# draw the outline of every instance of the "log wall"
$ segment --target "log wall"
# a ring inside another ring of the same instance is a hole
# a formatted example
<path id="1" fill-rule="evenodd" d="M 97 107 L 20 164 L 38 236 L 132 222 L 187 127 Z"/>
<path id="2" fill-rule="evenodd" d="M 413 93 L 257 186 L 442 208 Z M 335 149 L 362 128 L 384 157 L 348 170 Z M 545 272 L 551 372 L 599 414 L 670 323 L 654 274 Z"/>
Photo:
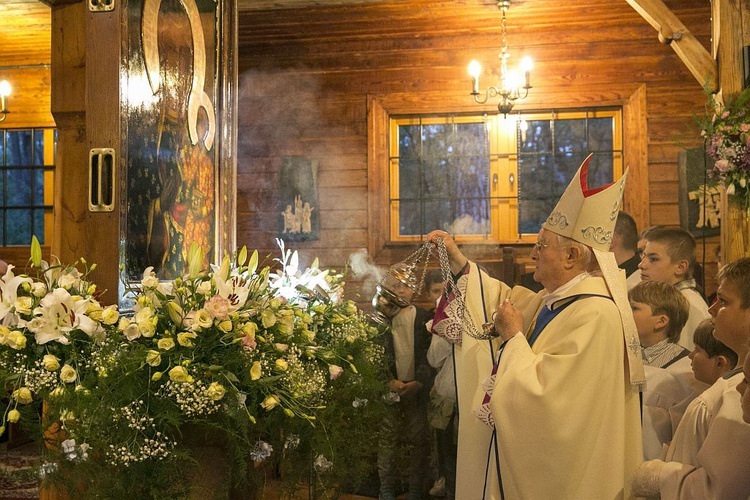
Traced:
<path id="1" fill-rule="evenodd" d="M 0 123 L 0 129 L 22 129 L 32 127 L 56 127 L 50 110 L 51 82 L 51 31 L 50 26 L 51 8 L 39 2 L 26 0 L 8 0 L 0 3 L 0 80 L 6 80 L 11 84 L 12 92 L 7 101 L 7 108 L 10 112 L 4 121 Z M 11 246 L 0 248 L 0 259 L 24 269 L 30 257 L 29 246 Z M 45 259 L 49 257 L 49 241 L 43 249 Z"/>
<path id="2" fill-rule="evenodd" d="M 412 252 L 413 246 L 384 247 L 373 237 L 385 208 L 371 202 L 379 193 L 368 167 L 375 152 L 368 138 L 368 103 L 397 100 L 403 109 L 445 111 L 470 111 L 482 109 L 471 101 L 466 66 L 474 57 L 487 66 L 497 67 L 500 13 L 491 0 L 417 1 L 396 0 L 291 9 L 241 10 L 239 25 L 239 129 L 237 215 L 237 242 L 276 256 L 275 239 L 278 235 L 278 176 L 283 156 L 300 155 L 319 161 L 320 237 L 317 241 L 294 244 L 308 264 L 316 255 L 324 266 L 342 269 L 351 254 L 366 248 L 377 262 L 385 265 Z M 692 127 L 692 115 L 701 112 L 704 96 L 701 87 L 668 46 L 658 43 L 655 31 L 623 0 L 582 0 L 574 3 L 549 0 L 514 2 L 508 14 L 508 37 L 512 66 L 526 53 L 535 59 L 530 97 L 516 109 L 575 108 L 634 100 L 642 106 L 646 122 L 633 125 L 627 152 L 636 165 L 647 165 L 631 172 L 631 184 L 644 188 L 627 196 L 647 203 L 629 207 L 641 228 L 653 224 L 678 225 L 677 154 L 682 146 L 694 146 L 700 142 Z M 11 75 L 22 84 L 14 83 L 13 112 L 2 127 L 54 126 L 50 108 L 50 53 L 49 8 L 39 3 L 20 1 L 2 3 L 3 23 L 0 66 L 38 65 L 1 70 L 0 77 Z M 668 0 L 667 4 L 707 49 L 711 43 L 710 4 L 702 0 Z M 707 276 L 714 274 L 713 254 L 718 237 L 707 241 Z M 4 250 L 18 264 L 24 264 L 29 251 L 24 248 Z M 482 250 L 490 259 L 501 254 L 494 246 Z M 716 286 L 709 279 L 708 290 Z"/>
<path id="3" fill-rule="evenodd" d="M 240 12 L 240 60 L 237 242 L 276 255 L 275 243 L 280 219 L 276 186 L 283 156 L 304 155 L 319 161 L 320 238 L 314 242 L 293 243 L 308 263 L 317 255 L 323 266 L 342 268 L 351 254 L 365 247 L 375 262 L 384 266 L 409 254 L 416 246 L 390 246 L 373 237 L 388 207 L 373 202 L 383 184 L 375 185 L 378 149 L 368 131 L 368 114 L 375 109 L 367 103 L 398 101 L 398 110 L 427 111 L 470 111 L 480 109 L 469 97 L 470 81 L 465 68 L 474 57 L 486 67 L 498 67 L 500 13 L 493 2 L 415 0 L 287 10 L 263 10 Z M 508 41 L 512 67 L 527 53 L 535 59 L 530 96 L 517 109 L 573 108 L 634 101 L 645 119 L 629 126 L 625 155 L 632 168 L 625 205 L 642 229 L 653 224 L 678 225 L 677 156 L 681 147 L 701 144 L 692 117 L 702 111 L 705 98 L 701 85 L 688 71 L 669 46 L 658 43 L 656 31 L 623 0 L 583 0 L 575 2 L 536 0 L 513 4 L 508 14 Z M 710 48 L 710 2 L 695 0 L 665 2 L 705 47 Z M 707 276 L 715 274 L 713 251 L 719 237 L 707 241 Z M 495 247 L 478 252 L 487 260 L 500 259 L 502 253 Z M 480 81 L 483 87 L 490 82 L 485 75 Z M 695 255 L 702 260 L 702 244 Z M 710 279 L 707 287 L 711 292 L 715 285 Z"/>

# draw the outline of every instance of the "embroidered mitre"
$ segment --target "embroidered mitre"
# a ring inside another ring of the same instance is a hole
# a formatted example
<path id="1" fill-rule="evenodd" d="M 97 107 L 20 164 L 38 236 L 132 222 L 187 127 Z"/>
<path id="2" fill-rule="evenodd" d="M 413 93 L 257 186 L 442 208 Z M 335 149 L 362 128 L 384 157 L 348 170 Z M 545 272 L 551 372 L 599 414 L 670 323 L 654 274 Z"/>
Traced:
<path id="1" fill-rule="evenodd" d="M 544 229 L 574 240 L 584 244 L 594 249 L 609 252 L 613 233 L 627 177 L 627 172 L 617 181 L 607 185 L 592 189 L 588 188 L 588 167 L 593 154 L 589 154 L 562 195 L 555 208 L 543 224 Z"/>
<path id="2" fill-rule="evenodd" d="M 623 325 L 623 334 L 628 364 L 629 379 L 632 385 L 641 389 L 646 381 L 642 364 L 640 342 L 628 299 L 624 272 L 618 268 L 614 255 L 610 250 L 613 233 L 619 210 L 627 176 L 627 171 L 619 180 L 607 185 L 592 189 L 588 187 L 588 166 L 593 155 L 591 153 L 582 164 L 561 197 L 553 211 L 542 225 L 544 229 L 574 240 L 592 248 L 600 269 L 613 299 L 618 308 Z"/>

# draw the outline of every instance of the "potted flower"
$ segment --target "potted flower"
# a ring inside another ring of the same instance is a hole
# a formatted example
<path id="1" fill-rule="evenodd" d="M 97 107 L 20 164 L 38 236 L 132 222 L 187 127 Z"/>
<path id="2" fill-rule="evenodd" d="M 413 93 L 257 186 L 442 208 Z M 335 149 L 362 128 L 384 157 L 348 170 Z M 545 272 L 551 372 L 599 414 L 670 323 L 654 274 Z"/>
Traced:
<path id="1" fill-rule="evenodd" d="M 10 394 L 0 425 L 0 434 L 6 431 L 6 424 L 22 421 L 38 421 L 39 403 L 49 400 L 65 392 L 84 392 L 95 376 L 90 361 L 90 355 L 106 342 L 119 318 L 119 313 L 114 306 L 103 307 L 98 301 L 96 285 L 87 280 L 88 275 L 96 266 L 88 267 L 84 259 L 72 265 L 63 265 L 58 262 L 48 263 L 41 259 L 41 248 L 35 236 L 32 241 L 32 256 L 30 263 L 35 275 L 17 274 L 14 266 L 9 265 L 6 274 L 0 278 L 0 382 Z M 83 265 L 83 272 L 77 268 Z"/>
<path id="2" fill-rule="evenodd" d="M 723 104 L 716 101 L 715 94 L 710 93 L 706 106 L 706 114 L 698 119 L 701 135 L 705 140 L 707 153 L 714 162 L 709 171 L 709 175 L 720 182 L 726 189 L 726 195 L 738 202 L 746 214 L 750 213 L 750 87 L 734 98 L 729 99 Z"/>
<path id="3" fill-rule="evenodd" d="M 300 270 L 298 254 L 281 247 L 282 255 L 273 265 L 262 266 L 255 251 L 249 257 L 246 249 L 210 269 L 201 269 L 202 250 L 190 248 L 187 273 L 171 282 L 160 282 L 149 267 L 139 283 L 127 284 L 135 306 L 131 314 L 118 315 L 113 308 L 103 308 L 89 296 L 96 288 L 75 288 L 73 302 L 63 310 L 75 311 L 67 337 L 79 342 L 67 352 L 56 351 L 60 366 L 42 393 L 30 386 L 31 395 L 43 394 L 48 399 L 47 419 L 58 421 L 64 432 L 57 446 L 49 450 L 41 471 L 46 481 L 59 484 L 77 497 L 135 498 L 174 498 L 216 496 L 260 497 L 268 475 L 281 480 L 291 494 L 301 487 L 327 491 L 366 475 L 373 462 L 373 431 L 380 420 L 384 393 L 383 354 L 377 331 L 352 302 L 343 298 L 343 276 L 313 265 Z M 33 318 L 61 317 L 56 302 L 39 299 L 23 309 L 16 325 L 27 340 L 22 349 L 28 349 L 37 326 Z M 9 275 L 8 288 L 33 297 L 35 282 Z M 38 340 L 28 363 L 38 371 L 47 370 Z M 70 271 L 64 271 L 46 287 L 49 295 L 69 281 Z M 18 391 L 11 402 L 15 406 L 26 404 L 28 399 Z M 11 360 L 17 341 L 0 352 Z M 64 371 L 67 362 L 76 372 L 75 382 Z"/>

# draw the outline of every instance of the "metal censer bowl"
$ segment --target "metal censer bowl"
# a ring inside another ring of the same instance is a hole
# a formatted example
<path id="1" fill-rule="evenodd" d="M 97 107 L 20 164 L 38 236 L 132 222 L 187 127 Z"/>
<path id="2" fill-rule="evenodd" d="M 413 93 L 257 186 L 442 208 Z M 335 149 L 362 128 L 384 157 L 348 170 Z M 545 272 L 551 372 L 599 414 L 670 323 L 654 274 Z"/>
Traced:
<path id="1" fill-rule="evenodd" d="M 396 292 L 399 288 L 406 287 L 412 290 L 416 293 L 422 284 L 417 280 L 415 265 L 411 265 L 406 262 L 400 262 L 390 267 L 382 280 L 376 287 L 376 292 L 372 300 L 372 304 L 374 311 L 370 315 L 371 319 L 376 323 L 383 326 L 389 326 L 392 318 L 402 309 L 408 306 L 409 302 L 398 296 Z"/>

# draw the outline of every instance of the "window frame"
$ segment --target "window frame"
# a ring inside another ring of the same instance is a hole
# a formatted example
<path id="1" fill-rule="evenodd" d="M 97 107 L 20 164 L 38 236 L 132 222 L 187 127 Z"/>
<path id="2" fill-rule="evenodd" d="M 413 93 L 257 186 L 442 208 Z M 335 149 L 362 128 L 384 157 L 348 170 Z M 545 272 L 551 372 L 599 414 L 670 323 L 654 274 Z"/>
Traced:
<path id="1" fill-rule="evenodd" d="M 393 242 L 389 240 L 388 183 L 388 121 L 390 116 L 399 115 L 438 113 L 442 114 L 483 111 L 489 114 L 498 113 L 494 103 L 477 106 L 462 89 L 420 92 L 416 96 L 413 91 L 405 92 L 372 93 L 367 95 L 367 140 L 366 144 L 368 229 L 367 234 L 367 250 L 375 262 L 384 265 L 403 259 L 406 253 L 414 250 L 414 242 Z M 573 86 L 532 96 L 517 106 L 519 110 L 554 107 L 558 109 L 604 106 L 623 107 L 623 163 L 628 171 L 628 182 L 624 195 L 623 209 L 632 215 L 639 225 L 646 225 L 650 222 L 649 155 L 647 116 L 647 84 L 620 82 L 608 86 L 605 94 L 599 87 Z M 490 255 L 496 260 L 498 253 L 497 244 L 484 240 L 478 243 L 462 245 L 462 252 L 469 258 L 480 261 Z M 530 248 L 531 244 L 526 242 L 509 243 L 509 247 Z M 544 103 L 555 103 L 551 107 Z"/>
<path id="2" fill-rule="evenodd" d="M 612 135 L 613 180 L 618 180 L 623 174 L 623 112 L 621 107 L 604 106 L 581 109 L 557 109 L 541 111 L 523 112 L 505 117 L 496 113 L 492 115 L 484 113 L 467 113 L 392 115 L 388 119 L 388 207 L 389 219 L 388 243 L 411 243 L 421 241 L 422 235 L 400 235 L 400 218 L 399 151 L 400 143 L 399 126 L 418 125 L 483 123 L 487 131 L 489 163 L 488 178 L 490 183 L 488 195 L 489 215 L 489 229 L 486 234 L 455 235 L 457 243 L 490 243 L 505 244 L 534 242 L 537 233 L 518 233 L 519 199 L 518 145 L 519 141 L 517 124 L 521 118 L 527 121 L 543 121 L 611 118 L 613 122 Z"/>

